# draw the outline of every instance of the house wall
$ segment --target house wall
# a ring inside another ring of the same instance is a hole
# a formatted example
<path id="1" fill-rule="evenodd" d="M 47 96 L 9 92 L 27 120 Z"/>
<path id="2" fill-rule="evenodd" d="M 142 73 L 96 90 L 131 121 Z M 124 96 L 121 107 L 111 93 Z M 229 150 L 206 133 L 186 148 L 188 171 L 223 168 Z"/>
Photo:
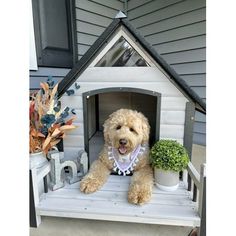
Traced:
<path id="1" fill-rule="evenodd" d="M 83 114 L 83 108 L 82 93 L 94 90 L 115 87 L 132 87 L 154 91 L 161 93 L 161 108 L 160 131 L 160 138 L 166 138 L 175 139 L 183 144 L 185 115 L 185 108 L 187 100 L 183 95 L 165 76 L 158 68 L 154 67 L 88 67 L 79 78 L 76 82 L 80 85 L 80 89 L 76 91 L 75 95 L 71 96 L 64 94 L 61 99 L 63 106 L 69 106 L 75 108 L 77 112 L 77 119 L 74 123 L 79 127 L 69 133 L 64 140 L 64 150 L 66 158 L 75 158 L 79 149 L 84 149 L 84 137 Z M 74 84 L 70 87 L 73 88 Z"/>
<path id="2" fill-rule="evenodd" d="M 118 12 L 120 10 L 124 11 L 124 4 L 122 1 L 114 0 L 110 1 L 98 0 L 89 1 L 87 0 L 75 0 L 76 10 L 76 20 L 77 32 L 78 54 L 79 60 L 84 54 L 102 33 L 106 28 L 112 21 Z"/>
<path id="3" fill-rule="evenodd" d="M 157 51 L 190 86 L 204 101 L 206 98 L 206 0 L 160 0 L 156 1 L 148 0 L 128 0 L 128 17 L 131 23 L 138 31 Z M 193 143 L 205 145 L 206 143 L 206 116 L 196 111 L 195 119 Z"/>
<path id="4" fill-rule="evenodd" d="M 53 76 L 53 80 L 56 83 L 63 79 L 66 74 L 71 70 L 67 68 L 58 68 L 42 67 L 38 67 L 38 70 L 33 71 L 32 69 L 30 72 L 30 89 L 36 89 L 40 88 L 40 82 L 44 82 L 47 80 L 48 76 Z"/>

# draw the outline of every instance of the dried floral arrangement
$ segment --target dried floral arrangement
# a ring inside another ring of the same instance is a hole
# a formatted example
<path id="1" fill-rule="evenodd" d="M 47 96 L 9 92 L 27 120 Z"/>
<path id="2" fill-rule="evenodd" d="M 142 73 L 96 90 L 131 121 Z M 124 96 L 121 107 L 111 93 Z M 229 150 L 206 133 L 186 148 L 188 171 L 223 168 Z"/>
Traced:
<path id="1" fill-rule="evenodd" d="M 36 94 L 32 94 L 29 107 L 29 116 L 30 120 L 29 139 L 30 144 L 29 151 L 31 153 L 41 152 L 42 150 L 45 155 L 54 147 L 65 137 L 65 133 L 68 131 L 76 128 L 76 126 L 72 124 L 76 118 L 76 114 L 74 109 L 70 109 L 69 107 L 61 108 L 61 103 L 58 99 L 58 95 L 57 91 L 58 87 L 58 83 L 53 87 L 54 83 L 50 76 L 47 81 L 39 84 L 41 88 Z"/>

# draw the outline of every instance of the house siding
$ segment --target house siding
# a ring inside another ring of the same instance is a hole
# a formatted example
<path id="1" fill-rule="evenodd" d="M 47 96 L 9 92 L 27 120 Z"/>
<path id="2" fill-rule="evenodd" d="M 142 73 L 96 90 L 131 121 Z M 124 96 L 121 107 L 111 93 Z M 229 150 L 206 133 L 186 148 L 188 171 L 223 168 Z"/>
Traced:
<path id="1" fill-rule="evenodd" d="M 107 1 L 101 0 L 75 0 L 76 12 L 76 21 L 77 39 L 78 55 L 78 59 L 80 59 L 90 47 L 102 33 L 106 28 L 112 21 L 116 15 L 119 10 L 124 10 L 124 2 L 116 0 L 111 1 L 105 0 Z"/>
<path id="2" fill-rule="evenodd" d="M 66 74 L 71 70 L 67 68 L 60 68 L 42 67 L 38 67 L 38 70 L 36 71 L 31 70 L 30 73 L 30 89 L 32 90 L 39 89 L 40 87 L 40 82 L 46 82 L 46 81 L 48 78 L 48 76 L 52 76 L 55 83 L 57 83 L 63 79 Z"/>
<path id="3" fill-rule="evenodd" d="M 156 1 L 146 0 L 134 1 L 136 0 L 130 0 L 128 3 L 128 9 L 127 14 L 131 23 L 138 31 L 157 51 L 187 83 L 205 102 L 206 99 L 206 0 L 160 0 Z M 193 142 L 197 144 L 206 145 L 206 116 L 196 111 Z"/>

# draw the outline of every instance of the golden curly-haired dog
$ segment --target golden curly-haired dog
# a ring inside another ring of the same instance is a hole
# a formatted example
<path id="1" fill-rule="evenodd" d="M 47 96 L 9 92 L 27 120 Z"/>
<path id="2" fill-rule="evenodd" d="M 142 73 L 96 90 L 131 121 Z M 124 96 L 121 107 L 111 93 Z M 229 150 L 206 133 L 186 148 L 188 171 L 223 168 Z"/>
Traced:
<path id="1" fill-rule="evenodd" d="M 145 151 L 139 156 L 139 160 L 133 170 L 133 174 L 132 176 L 128 194 L 128 202 L 135 204 L 142 204 L 148 202 L 150 199 L 152 194 L 153 180 L 153 172 L 149 162 L 149 150 L 148 146 L 150 127 L 147 119 L 142 113 L 127 109 L 120 109 L 110 115 L 104 124 L 104 134 L 105 144 L 97 160 L 93 162 L 88 173 L 83 179 L 80 184 L 80 190 L 85 193 L 91 193 L 100 189 L 107 180 L 114 167 L 114 160 L 109 158 L 108 154 L 110 144 L 118 152 L 120 157 L 125 157 L 134 150 L 139 145 L 145 145 Z"/>

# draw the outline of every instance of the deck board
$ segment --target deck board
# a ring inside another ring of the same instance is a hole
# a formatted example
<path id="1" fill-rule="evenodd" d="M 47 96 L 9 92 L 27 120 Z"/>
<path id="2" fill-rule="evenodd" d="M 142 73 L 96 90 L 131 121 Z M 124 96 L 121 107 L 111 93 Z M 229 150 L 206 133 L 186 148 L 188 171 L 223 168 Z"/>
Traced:
<path id="1" fill-rule="evenodd" d="M 153 195 L 150 203 L 140 206 L 130 204 L 127 200 L 127 196 L 130 179 L 130 177 L 114 176 L 111 175 L 105 185 L 98 191 L 92 194 L 85 194 L 80 192 L 79 187 L 79 182 L 71 185 L 66 185 L 65 187 L 55 191 L 50 191 L 42 196 L 40 203 L 37 209 L 38 214 L 42 215 L 91 219 L 117 221 L 134 222 L 156 224 L 191 226 L 200 226 L 200 219 L 197 213 L 196 207 L 196 203 L 191 201 L 189 192 L 185 188 L 183 182 L 175 192 L 164 192 L 153 186 Z"/>

